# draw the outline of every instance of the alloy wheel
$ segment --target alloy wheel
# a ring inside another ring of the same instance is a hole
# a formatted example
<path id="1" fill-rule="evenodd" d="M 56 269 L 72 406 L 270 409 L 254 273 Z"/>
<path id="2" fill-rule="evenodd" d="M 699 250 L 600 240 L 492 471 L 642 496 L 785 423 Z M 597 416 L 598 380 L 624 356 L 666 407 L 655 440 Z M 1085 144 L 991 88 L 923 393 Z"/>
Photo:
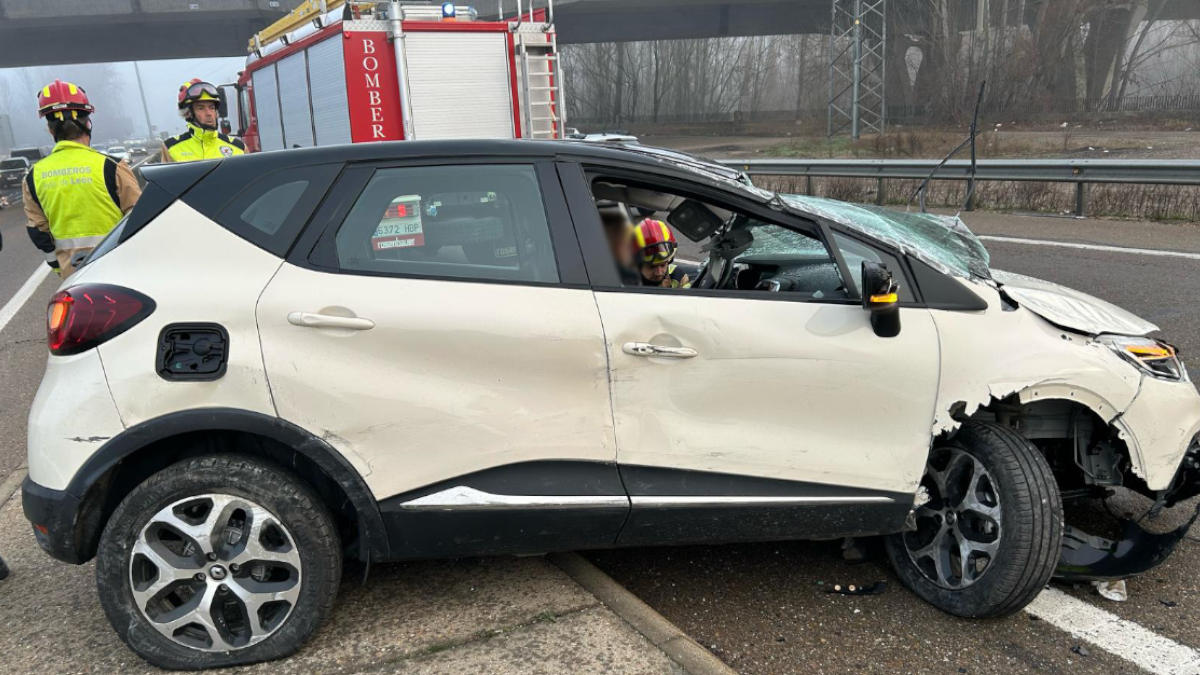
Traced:
<path id="1" fill-rule="evenodd" d="M 978 459 L 956 447 L 935 448 L 921 483 L 929 499 L 915 509 L 916 530 L 903 534 L 904 545 L 912 562 L 928 580 L 945 589 L 962 589 L 978 581 L 991 567 L 998 550 L 1003 532 L 1002 514 L 996 485 L 992 476 Z"/>
<path id="2" fill-rule="evenodd" d="M 133 545 L 129 566 L 131 589 L 135 604 L 154 628 L 181 646 L 206 651 L 228 651 L 248 647 L 269 637 L 287 620 L 300 595 L 302 566 L 295 540 L 279 518 L 262 506 L 246 498 L 225 494 L 202 494 L 174 502 L 151 517 Z"/>

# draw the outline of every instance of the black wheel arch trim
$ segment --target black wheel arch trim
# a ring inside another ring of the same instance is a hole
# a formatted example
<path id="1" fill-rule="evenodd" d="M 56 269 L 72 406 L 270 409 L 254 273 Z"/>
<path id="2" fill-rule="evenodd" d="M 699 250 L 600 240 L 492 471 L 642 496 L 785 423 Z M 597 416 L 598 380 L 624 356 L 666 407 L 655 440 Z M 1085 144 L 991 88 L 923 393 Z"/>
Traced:
<path id="1" fill-rule="evenodd" d="M 148 420 L 134 426 L 109 440 L 80 467 L 66 488 L 66 492 L 81 502 L 90 488 L 123 460 L 151 443 L 184 433 L 210 431 L 230 431 L 254 434 L 275 440 L 310 460 L 345 492 L 357 514 L 363 549 L 359 554 L 372 560 L 381 560 L 389 557 L 388 539 L 376 500 L 360 474 L 344 457 L 324 440 L 284 419 L 255 412 L 231 408 L 202 408 L 175 412 Z"/>

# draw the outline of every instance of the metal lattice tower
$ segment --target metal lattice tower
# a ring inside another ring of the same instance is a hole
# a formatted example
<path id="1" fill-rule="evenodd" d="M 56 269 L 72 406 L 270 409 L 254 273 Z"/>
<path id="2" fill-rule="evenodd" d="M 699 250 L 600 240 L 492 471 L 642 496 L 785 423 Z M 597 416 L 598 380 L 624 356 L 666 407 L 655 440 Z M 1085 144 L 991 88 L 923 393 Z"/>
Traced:
<path id="1" fill-rule="evenodd" d="M 886 124 L 885 72 L 886 66 L 886 0 L 832 0 L 832 20 L 829 46 L 830 62 L 830 84 L 828 110 L 828 135 L 833 136 L 848 131 L 854 139 L 858 139 L 863 131 L 882 133 Z"/>

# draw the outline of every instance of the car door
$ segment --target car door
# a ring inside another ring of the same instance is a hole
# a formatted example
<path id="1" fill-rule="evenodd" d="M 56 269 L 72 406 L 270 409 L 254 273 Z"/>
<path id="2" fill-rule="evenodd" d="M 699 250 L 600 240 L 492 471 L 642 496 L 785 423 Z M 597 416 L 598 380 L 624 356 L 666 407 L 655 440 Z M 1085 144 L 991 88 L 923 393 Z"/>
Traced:
<path id="1" fill-rule="evenodd" d="M 361 472 L 380 503 L 396 557 L 524 552 L 611 544 L 629 507 L 617 473 L 602 329 L 553 167 L 518 158 L 505 162 L 401 164 L 352 168 L 345 172 L 289 258 L 263 293 L 258 309 L 264 359 L 278 415 L 313 432 L 340 451 Z"/>
<path id="2" fill-rule="evenodd" d="M 633 506 L 630 518 L 620 537 L 622 543 L 730 540 L 782 537 L 829 537 L 899 529 L 910 507 L 927 456 L 938 375 L 938 342 L 928 309 L 910 305 L 901 309 L 902 332 L 892 339 L 876 336 L 852 282 L 843 295 L 817 298 L 780 292 L 624 287 L 615 279 L 611 253 L 601 236 L 587 176 L 576 165 L 561 163 L 560 168 L 594 286 L 608 350 L 619 467 Z M 828 269 L 847 275 L 825 243 L 829 230 L 726 196 L 708 187 L 625 171 L 619 175 L 728 208 L 743 208 L 783 237 L 808 238 L 804 243 L 828 256 Z"/>

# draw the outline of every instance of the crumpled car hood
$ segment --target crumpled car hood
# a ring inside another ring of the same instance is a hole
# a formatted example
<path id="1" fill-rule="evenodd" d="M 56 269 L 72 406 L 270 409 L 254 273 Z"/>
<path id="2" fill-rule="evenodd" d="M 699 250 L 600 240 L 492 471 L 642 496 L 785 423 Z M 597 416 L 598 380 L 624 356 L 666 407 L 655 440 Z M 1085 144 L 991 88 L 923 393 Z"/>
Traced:
<path id="1" fill-rule="evenodd" d="M 1085 293 L 1041 279 L 993 269 L 991 273 L 993 279 L 1001 284 L 1004 292 L 1023 307 L 1059 326 L 1094 335 L 1106 333 L 1140 336 L 1159 330 L 1159 327 L 1122 308 Z"/>

